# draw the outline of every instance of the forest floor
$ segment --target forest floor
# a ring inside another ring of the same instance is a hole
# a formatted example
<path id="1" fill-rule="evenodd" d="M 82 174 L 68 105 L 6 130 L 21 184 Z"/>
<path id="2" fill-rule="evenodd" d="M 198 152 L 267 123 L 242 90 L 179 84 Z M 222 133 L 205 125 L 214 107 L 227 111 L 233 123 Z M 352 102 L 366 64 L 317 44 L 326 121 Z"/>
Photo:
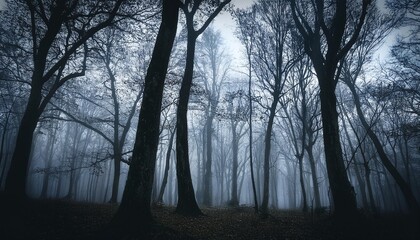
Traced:
<path id="1" fill-rule="evenodd" d="M 251 207 L 225 208 L 203 208 L 204 215 L 197 218 L 186 217 L 176 214 L 174 207 L 160 206 L 154 206 L 153 211 L 156 221 L 164 228 L 156 239 L 289 239 L 420 239 L 419 230 L 407 216 L 399 215 L 387 215 L 379 217 L 365 216 L 357 223 L 352 225 L 338 224 L 326 213 L 316 216 L 309 213 L 304 213 L 297 211 L 272 210 L 268 219 L 261 219 Z M 6 219 L 0 214 L 0 220 L 8 222 L 0 222 L 0 239 L 8 240 L 17 239 L 43 239 L 60 240 L 94 239 L 106 226 L 117 209 L 117 205 L 84 203 L 53 200 L 31 200 L 25 202 L 13 216 Z M 132 239 L 144 239 L 142 238 L 128 238 Z M 4 207 L 0 198 L 0 204 Z"/>

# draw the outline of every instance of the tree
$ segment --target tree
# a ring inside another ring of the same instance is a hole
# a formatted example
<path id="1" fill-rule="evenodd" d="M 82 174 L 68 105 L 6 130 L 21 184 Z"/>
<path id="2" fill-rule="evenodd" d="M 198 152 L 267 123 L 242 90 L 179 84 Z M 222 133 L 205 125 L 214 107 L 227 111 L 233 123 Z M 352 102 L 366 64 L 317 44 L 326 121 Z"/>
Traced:
<path id="1" fill-rule="evenodd" d="M 226 94 L 225 101 L 228 103 L 226 116 L 229 120 L 232 134 L 232 169 L 231 180 L 232 184 L 231 189 L 231 197 L 229 203 L 230 206 L 239 206 L 238 183 L 239 153 L 240 139 L 246 134 L 246 130 L 244 130 L 245 123 L 247 119 L 247 112 L 250 111 L 249 106 L 247 106 L 245 95 L 245 91 L 241 89 L 233 92 L 229 92 Z"/>
<path id="2" fill-rule="evenodd" d="M 364 65 L 370 60 L 374 50 L 381 44 L 385 36 L 391 31 L 394 24 L 392 21 L 378 21 L 378 13 L 374 11 L 370 11 L 371 14 L 368 15 L 370 21 L 366 24 L 360 35 L 363 41 L 361 41 L 354 50 L 350 52 L 343 62 L 342 80 L 347 86 L 352 94 L 357 115 L 362 125 L 373 144 L 377 152 L 382 163 L 397 183 L 404 196 L 408 206 L 413 214 L 420 220 L 420 206 L 416 199 L 416 198 L 411 189 L 408 176 L 407 182 L 398 171 L 388 156 L 379 138 L 374 130 L 375 128 L 369 122 L 365 115 L 360 96 L 357 90 L 357 86 L 356 81 L 361 77 Z"/>
<path id="3" fill-rule="evenodd" d="M 310 77 L 305 75 L 311 66 L 307 61 L 310 59 L 304 58 L 304 60 L 299 62 L 298 64 L 299 73 L 303 74 L 304 77 L 299 78 L 299 88 L 301 91 L 302 98 L 301 103 L 302 113 L 298 114 L 298 118 L 302 123 L 305 132 L 306 138 L 303 146 L 307 154 L 310 167 L 311 171 L 311 175 L 313 186 L 313 196 L 315 204 L 315 210 L 321 210 L 321 202 L 316 163 L 317 163 L 314 156 L 314 147 L 318 140 L 319 133 L 320 129 L 319 109 L 318 98 L 318 89 L 312 85 L 313 74 Z"/>
<path id="4" fill-rule="evenodd" d="M 176 134 L 176 146 L 177 162 L 176 166 L 177 171 L 178 191 L 178 201 L 176 209 L 177 212 L 186 215 L 198 216 L 202 214 L 197 204 L 192 183 L 189 160 L 187 114 L 189 98 L 191 89 L 194 72 L 194 58 L 197 38 L 202 34 L 212 21 L 231 0 L 226 0 L 222 2 L 217 1 L 207 4 L 201 0 L 187 0 L 182 4 L 181 8 L 185 15 L 187 32 L 187 52 L 185 69 L 180 91 L 177 111 Z M 198 30 L 195 29 L 196 25 L 195 16 L 198 12 L 207 16 L 202 25 Z M 205 9 L 200 10 L 200 7 Z"/>
<path id="5" fill-rule="evenodd" d="M 199 42 L 199 51 L 198 51 L 200 58 L 197 58 L 196 65 L 198 71 L 199 79 L 202 79 L 204 87 L 205 105 L 205 116 L 206 122 L 205 126 L 206 132 L 206 149 L 205 168 L 203 186 L 203 204 L 207 206 L 212 206 L 212 163 L 213 153 L 212 136 L 214 135 L 213 122 L 218 112 L 218 106 L 220 101 L 220 97 L 222 85 L 225 82 L 229 68 L 229 60 L 221 46 L 222 44 L 222 40 L 220 32 L 210 27 L 202 34 L 202 38 Z"/>
<path id="6" fill-rule="evenodd" d="M 264 141 L 264 174 L 263 197 L 260 209 L 263 217 L 268 217 L 269 185 L 270 165 L 273 126 L 278 104 L 281 97 L 288 73 L 295 61 L 295 56 L 289 51 L 290 29 L 292 18 L 288 15 L 289 9 L 289 5 L 284 1 L 261 1 L 256 3 L 255 8 L 258 17 L 254 20 L 259 22 L 255 29 L 255 39 L 256 43 L 253 54 L 253 68 L 258 79 L 260 86 L 268 98 L 268 107 L 264 106 L 268 114 L 268 121 L 265 132 Z"/>
<path id="7" fill-rule="evenodd" d="M 121 203 L 112 221 L 112 226 L 122 229 L 126 229 L 131 233 L 141 231 L 150 231 L 150 227 L 153 222 L 150 206 L 151 202 L 151 197 L 159 138 L 160 126 L 160 119 L 165 78 L 177 29 L 180 1 L 164 0 L 162 4 L 162 18 L 152 55 L 145 79 L 144 91 L 135 141 L 132 158 Z"/>
<path id="8" fill-rule="evenodd" d="M 420 219 L 420 206 L 417 201 L 410 187 L 392 163 L 388 157 L 379 139 L 367 121 L 363 113 L 360 99 L 353 81 L 350 79 L 354 79 L 348 72 L 345 80 L 344 80 L 346 84 L 349 88 L 353 96 L 356 108 L 357 113 L 361 122 L 367 133 L 374 145 L 379 155 L 380 160 L 385 167 L 390 173 L 400 188 L 404 196 L 411 211 L 416 217 Z"/>
<path id="9" fill-rule="evenodd" d="M 127 137 L 127 135 L 131 127 L 131 123 L 137 108 L 137 106 L 143 92 L 143 87 L 140 81 L 135 81 L 140 83 L 137 90 L 137 94 L 134 95 L 134 100 L 131 105 L 126 108 L 125 109 L 121 102 L 122 95 L 118 90 L 118 77 L 117 73 L 118 69 L 118 63 L 124 61 L 124 56 L 116 56 L 119 51 L 121 55 L 128 53 L 121 50 L 121 43 L 117 40 L 122 37 L 115 29 L 109 28 L 105 32 L 103 40 L 101 39 L 96 39 L 98 46 L 97 55 L 104 65 L 110 81 L 109 87 L 105 84 L 106 89 L 110 91 L 112 100 L 113 110 L 111 115 L 113 116 L 112 123 L 113 121 L 113 135 L 110 142 L 113 148 L 114 168 L 114 175 L 112 187 L 112 192 L 110 202 L 117 203 L 120 175 L 121 163 L 123 156 L 123 151 Z M 139 59 L 138 65 L 147 65 L 143 62 L 144 56 L 139 55 Z M 138 72 L 138 78 L 142 78 L 142 72 Z M 122 119 L 124 116 L 124 112 L 128 113 L 126 119 Z"/>
<path id="10" fill-rule="evenodd" d="M 419 107 L 420 103 L 420 82 L 419 84 L 420 75 L 419 60 L 412 57 L 420 55 L 420 37 L 418 33 L 420 29 L 420 21 L 418 15 L 420 14 L 419 3 L 414 0 L 402 0 L 400 1 L 388 0 L 387 5 L 394 15 L 398 16 L 402 15 L 399 27 L 404 27 L 408 28 L 408 31 L 403 31 L 403 35 L 397 38 L 397 43 L 391 47 L 391 59 L 388 64 L 386 78 L 390 83 L 389 90 L 384 89 L 388 94 L 396 100 L 403 98 L 406 100 L 398 104 L 399 108 L 405 112 L 418 116 L 420 115 Z"/>
<path id="11" fill-rule="evenodd" d="M 353 4 L 357 6 L 358 11 L 354 8 L 350 8 L 346 0 L 340 0 L 332 1 L 329 6 L 323 0 L 310 1 L 302 1 L 298 4 L 292 0 L 291 5 L 293 18 L 298 29 L 304 40 L 304 48 L 306 53 L 310 58 L 313 64 L 317 76 L 320 89 L 321 111 L 323 131 L 324 147 L 329 182 L 333 199 L 334 214 L 339 218 L 344 219 L 353 216 L 357 213 L 357 207 L 354 190 L 349 181 L 343 159 L 343 155 L 340 140 L 337 107 L 337 99 L 335 93 L 337 83 L 340 70 L 338 67 L 339 61 L 344 58 L 351 48 L 356 42 L 365 20 L 368 8 L 372 0 L 364 0 Z M 351 21 L 355 21 L 354 25 Z"/>
<path id="12" fill-rule="evenodd" d="M 310 66 L 308 58 L 302 58 L 295 66 L 290 75 L 289 79 L 291 87 L 291 95 L 285 97 L 286 99 L 280 102 L 285 115 L 286 125 L 286 131 L 291 143 L 293 150 L 293 155 L 298 159 L 299 177 L 302 195 L 302 208 L 303 212 L 308 212 L 308 204 L 305 187 L 304 174 L 304 165 L 303 161 L 305 156 L 305 148 L 308 144 L 305 141 L 313 141 L 312 139 L 308 139 L 308 132 L 313 131 L 309 125 L 313 123 L 314 116 L 310 114 L 317 114 L 312 112 L 311 111 L 311 105 L 313 102 L 309 93 L 311 93 L 310 85 L 311 75 L 309 69 Z M 319 208 L 319 192 L 316 178 L 313 180 L 315 197 L 317 208 Z M 311 171 L 316 177 L 316 171 L 314 166 Z M 298 43 L 299 39 L 294 39 Z M 297 52 L 300 52 L 297 47 Z"/>
<path id="13" fill-rule="evenodd" d="M 21 106 L 26 103 L 23 99 L 22 92 L 20 90 L 22 86 L 17 86 L 14 84 L 4 84 L 0 87 L 1 97 L 1 101 L 0 108 L 2 109 L 0 113 L 1 116 L 0 121 L 1 136 L 0 139 L 0 170 L 3 165 L 0 176 L 0 189 L 3 182 L 4 177 L 12 151 L 14 147 L 15 138 L 19 123 L 22 111 Z"/>
<path id="14" fill-rule="evenodd" d="M 48 140 L 44 150 L 45 156 L 44 155 L 45 163 L 47 168 L 51 168 L 52 166 L 53 156 L 54 150 L 53 152 L 56 142 L 57 138 L 58 124 L 53 122 L 51 122 L 48 127 Z M 50 176 L 51 175 L 49 171 L 44 172 L 44 176 L 41 193 L 41 198 L 45 198 L 49 197 L 47 195 L 49 187 L 50 179 L 49 180 Z"/>
<path id="15" fill-rule="evenodd" d="M 1 139 L 0 150 L 0 166 L 3 166 L 0 175 L 0 182 L 3 183 L 4 176 L 6 175 L 11 156 L 15 145 L 17 132 L 24 108 L 27 102 L 27 92 L 30 86 L 28 81 L 24 81 L 28 75 L 27 60 L 31 57 L 30 53 L 21 47 L 27 44 L 27 36 L 21 36 L 21 32 L 16 26 L 18 16 L 16 13 L 20 6 L 8 4 L 9 10 L 0 12 L 1 19 L 0 24 L 0 90 L 1 94 L 0 107 L 1 111 L 0 118 Z"/>
<path id="16" fill-rule="evenodd" d="M 168 141 L 168 146 L 165 159 L 165 164 L 164 175 L 157 199 L 158 204 L 159 203 L 163 203 L 163 197 L 168 180 L 169 174 L 170 163 L 172 148 L 173 150 L 173 144 L 176 131 L 176 129 L 171 129 L 173 130 L 168 129 L 170 137 Z M 167 127 L 170 128 L 170 127 L 171 126 Z"/>
<path id="17" fill-rule="evenodd" d="M 71 121 L 78 123 L 87 128 L 93 131 L 106 140 L 112 147 L 111 159 L 113 159 L 114 173 L 110 202 L 116 203 L 118 197 L 121 165 L 126 147 L 126 143 L 133 119 L 143 92 L 143 79 L 149 59 L 149 53 L 144 50 L 151 47 L 147 44 L 143 44 L 148 40 L 140 40 L 139 37 L 119 30 L 120 27 L 115 26 L 105 29 L 93 38 L 94 44 L 91 60 L 96 68 L 92 71 L 98 71 L 99 79 L 93 77 L 89 78 L 89 82 L 100 81 L 99 87 L 90 88 L 86 87 L 85 83 L 73 87 L 77 88 L 72 95 L 81 100 L 89 102 L 99 110 L 94 113 L 85 109 L 80 109 L 82 112 L 72 109 L 67 110 L 55 104 L 57 110 L 63 113 Z M 138 45 L 129 48 L 126 39 L 134 38 L 139 41 Z M 137 59 L 133 61 L 127 56 L 132 56 L 136 54 Z M 134 99 L 132 101 L 124 100 L 123 96 Z M 139 66 L 134 67 L 130 62 L 134 62 Z M 145 17 L 151 14 L 144 13 Z M 101 69 L 107 70 L 103 73 Z M 108 125 L 112 126 L 110 131 Z M 142 24 L 140 21 L 135 24 Z M 94 115 L 99 112 L 99 116 Z"/>
<path id="18" fill-rule="evenodd" d="M 252 52 L 254 51 L 255 33 L 256 24 L 254 20 L 256 11 L 254 6 L 250 9 L 244 10 L 243 11 L 238 9 L 234 13 L 235 19 L 238 24 L 238 31 L 237 35 L 245 47 L 246 53 L 247 62 L 248 90 L 248 96 L 249 112 L 248 116 L 249 130 L 249 161 L 251 176 L 251 182 L 252 186 L 254 203 L 254 207 L 255 213 L 259 213 L 259 207 L 258 203 L 257 192 L 255 184 L 254 170 L 253 157 L 253 128 L 252 119 L 253 114 L 252 81 Z"/>
<path id="19" fill-rule="evenodd" d="M 84 5 L 76 1 L 39 2 L 27 1 L 24 11 L 30 16 L 30 21 L 27 25 L 31 41 L 32 67 L 31 86 L 27 104 L 18 131 L 15 148 L 11 161 L 9 172 L 7 176 L 5 188 L 6 193 L 9 197 L 21 199 L 25 196 L 25 187 L 30 153 L 33 142 L 34 131 L 41 115 L 58 89 L 67 82 L 85 74 L 87 54 L 89 50 L 86 43 L 97 32 L 113 23 L 123 0 L 118 0 L 112 4 L 106 2 L 90 5 Z M 66 68 L 70 62 L 75 65 L 69 70 Z M 78 18 L 78 24 L 73 20 Z"/>

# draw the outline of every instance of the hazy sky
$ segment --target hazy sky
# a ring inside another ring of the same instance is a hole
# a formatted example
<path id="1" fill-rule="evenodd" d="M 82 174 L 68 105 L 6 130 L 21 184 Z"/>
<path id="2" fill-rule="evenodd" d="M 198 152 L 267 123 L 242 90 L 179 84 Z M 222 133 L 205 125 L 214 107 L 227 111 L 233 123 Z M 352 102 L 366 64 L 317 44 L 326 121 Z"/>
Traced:
<path id="1" fill-rule="evenodd" d="M 234 32 L 236 28 L 236 24 L 229 13 L 223 12 L 217 16 L 214 22 L 215 28 L 221 31 L 224 42 L 226 49 L 226 53 L 230 55 L 233 59 L 232 68 L 237 69 L 244 65 L 240 59 L 243 59 L 243 54 L 244 48 L 241 44 L 239 40 L 235 37 Z M 232 0 L 232 2 L 236 8 L 242 8 L 249 7 L 255 0 Z"/>
<path id="2" fill-rule="evenodd" d="M 2 10 L 4 8 L 5 4 L 5 0 L 0 0 L 0 10 Z"/>

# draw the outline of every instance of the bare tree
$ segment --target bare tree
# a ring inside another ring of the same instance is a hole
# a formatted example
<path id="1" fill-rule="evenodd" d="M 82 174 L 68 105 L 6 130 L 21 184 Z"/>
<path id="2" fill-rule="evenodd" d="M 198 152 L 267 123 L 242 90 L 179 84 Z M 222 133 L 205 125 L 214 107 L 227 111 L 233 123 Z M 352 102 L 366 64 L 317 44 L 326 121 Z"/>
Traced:
<path id="1" fill-rule="evenodd" d="M 311 111 L 312 100 L 313 96 L 309 96 L 310 90 L 310 80 L 312 75 L 309 70 L 310 66 L 308 58 L 304 58 L 297 63 L 292 71 L 288 80 L 291 87 L 290 94 L 285 96 L 284 100 L 279 102 L 283 109 L 283 113 L 285 114 L 286 128 L 286 132 L 290 140 L 293 150 L 293 154 L 297 159 L 299 170 L 299 179 L 301 187 L 302 197 L 302 208 L 303 212 L 308 212 L 308 199 L 306 195 L 304 176 L 304 165 L 303 161 L 305 156 L 305 148 L 308 144 L 305 142 L 313 139 L 308 139 L 307 132 L 312 131 L 309 126 L 315 117 L 310 114 L 317 114 Z M 319 191 L 316 178 L 313 180 L 315 196 L 316 194 L 317 209 L 319 206 Z M 312 173 L 316 176 L 316 171 L 314 166 L 312 169 Z M 300 41 L 295 38 L 296 43 Z M 295 49 L 299 52 L 298 48 Z"/>
<path id="2" fill-rule="evenodd" d="M 211 3 L 207 3 L 201 0 L 187 0 L 182 4 L 181 8 L 184 13 L 186 18 L 187 36 L 187 52 L 185 69 L 180 91 L 177 113 L 176 134 L 177 170 L 178 192 L 178 201 L 176 211 L 182 214 L 196 216 L 202 214 L 197 204 L 191 178 L 190 166 L 189 161 L 187 116 L 188 106 L 194 71 L 194 58 L 197 38 L 202 34 L 212 21 L 222 10 L 226 5 L 230 3 L 230 0 L 226 0 L 222 2 L 217 1 Z M 196 25 L 195 15 L 198 13 L 206 15 L 204 22 L 198 30 L 195 29 Z"/>
<path id="3" fill-rule="evenodd" d="M 232 161 L 231 180 L 232 184 L 231 189 L 231 195 L 229 203 L 230 206 L 238 206 L 239 204 L 238 186 L 239 164 L 239 151 L 240 141 L 242 137 L 246 134 L 246 129 L 244 129 L 245 124 L 247 119 L 247 112 L 250 111 L 249 107 L 245 101 L 245 92 L 241 89 L 234 92 L 228 92 L 226 95 L 225 100 L 227 103 L 227 111 L 226 116 L 229 120 L 232 134 Z"/>
<path id="4" fill-rule="evenodd" d="M 337 217 L 344 219 L 353 216 L 357 213 L 357 207 L 354 190 L 349 181 L 344 163 L 339 132 L 338 115 L 336 107 L 337 102 L 335 91 L 340 70 L 338 67 L 339 61 L 344 58 L 353 45 L 357 42 L 358 37 L 364 23 L 369 5 L 371 4 L 371 0 L 365 0 L 358 2 L 349 3 L 345 0 L 338 0 L 327 3 L 321 0 L 311 1 L 302 1 L 297 4 L 297 1 L 293 0 L 291 2 L 292 13 L 295 23 L 304 40 L 304 49 L 311 59 L 318 78 L 320 90 L 321 109 L 323 128 L 324 147 L 330 187 L 333 198 L 333 202 L 334 212 Z M 349 8 L 351 4 L 359 7 L 357 8 Z M 355 21 L 354 25 L 351 21 Z"/>
<path id="5" fill-rule="evenodd" d="M 203 33 L 198 45 L 198 53 L 200 57 L 197 58 L 196 65 L 198 75 L 198 79 L 201 79 L 204 86 L 204 104 L 206 124 L 205 123 L 206 134 L 206 151 L 205 168 L 203 186 L 203 204 L 207 206 L 212 206 L 212 168 L 213 156 L 212 136 L 214 135 L 213 122 L 218 112 L 218 107 L 220 100 L 222 85 L 226 80 L 228 71 L 230 67 L 228 57 L 222 47 L 222 42 L 221 33 L 210 27 Z"/>
<path id="6" fill-rule="evenodd" d="M 59 88 L 68 81 L 84 75 L 86 68 L 86 61 L 88 50 L 86 43 L 93 35 L 113 22 L 123 1 L 119 0 L 112 4 L 106 2 L 85 6 L 76 1 L 61 1 L 45 3 L 41 2 L 26 1 L 26 6 L 24 10 L 30 17 L 27 30 L 31 33 L 32 57 L 32 68 L 31 87 L 27 105 L 20 124 L 10 168 L 6 180 L 5 191 L 11 198 L 21 198 L 25 196 L 25 188 L 30 151 L 32 146 L 33 134 L 40 117 L 49 102 Z M 70 71 L 66 69 L 70 61 L 75 65 Z M 75 23 L 74 19 L 79 19 L 78 24 Z"/>
<path id="7" fill-rule="evenodd" d="M 168 145 L 165 157 L 165 165 L 164 174 L 161 186 L 159 192 L 159 196 L 158 194 L 157 201 L 158 203 L 162 203 L 163 201 L 163 197 L 168 180 L 169 176 L 170 163 L 171 157 L 171 153 L 173 149 L 173 144 L 175 136 L 176 131 L 177 130 L 173 127 L 172 131 L 170 128 L 171 128 L 170 124 L 168 127 L 169 134 L 170 136 L 168 141 Z"/>
<path id="8" fill-rule="evenodd" d="M 145 84 L 139 119 L 134 147 L 133 154 L 121 203 L 112 221 L 112 225 L 124 234 L 130 234 L 138 232 L 147 232 L 151 231 L 150 226 L 153 222 L 150 206 L 158 145 L 160 128 L 160 121 L 164 84 L 171 53 L 177 29 L 180 1 L 164 0 L 162 4 L 162 18 L 160 27 L 157 36 L 152 56 L 145 79 Z M 124 229 L 128 230 L 128 233 L 124 233 Z"/>
<path id="9" fill-rule="evenodd" d="M 265 132 L 264 141 L 264 173 L 263 196 L 260 210 L 264 218 L 268 216 L 269 186 L 269 182 L 272 134 L 273 130 L 274 119 L 276 115 L 278 104 L 284 88 L 288 72 L 293 65 L 294 57 L 288 50 L 288 43 L 290 39 L 290 29 L 292 21 L 291 15 L 288 14 L 290 7 L 288 3 L 284 1 L 261 1 L 256 3 L 255 8 L 258 17 L 254 20 L 259 22 L 255 29 L 256 33 L 255 38 L 256 43 L 253 54 L 253 68 L 263 92 L 267 95 L 268 100 L 265 106 L 268 116 L 268 121 Z"/>
<path id="10" fill-rule="evenodd" d="M 401 175 L 392 163 L 387 154 L 380 140 L 365 115 L 362 107 L 362 103 L 357 89 L 356 80 L 361 77 L 364 65 L 370 60 L 372 53 L 382 41 L 382 40 L 390 31 L 394 24 L 389 22 L 382 22 L 376 21 L 378 13 L 373 12 L 371 15 L 367 15 L 372 19 L 365 27 L 361 33 L 363 40 L 348 56 L 343 63 L 342 80 L 348 87 L 353 97 L 357 114 L 362 125 L 374 145 L 382 163 L 392 176 L 400 188 L 411 211 L 420 220 L 420 206 L 408 183 Z"/>
<path id="11" fill-rule="evenodd" d="M 235 19 L 238 24 L 238 31 L 237 35 L 245 47 L 247 63 L 248 89 L 248 96 L 249 112 L 248 116 L 249 130 L 249 160 L 252 189 L 253 191 L 254 207 L 255 213 L 259 213 L 259 208 L 256 188 L 255 183 L 254 171 L 253 156 L 253 109 L 252 86 L 252 52 L 254 51 L 255 33 L 256 24 L 254 20 L 256 12 L 254 6 L 250 9 L 242 10 L 236 10 L 234 13 Z"/>
<path id="12" fill-rule="evenodd" d="M 130 38 L 137 38 L 132 34 L 128 34 L 118 30 L 118 26 L 106 29 L 92 39 L 96 42 L 93 47 L 92 62 L 97 69 L 92 70 L 106 69 L 105 73 L 99 72 L 99 78 L 95 80 L 100 82 L 98 87 L 89 88 L 83 83 L 71 90 L 73 96 L 82 101 L 86 101 L 95 108 L 99 109 L 96 116 L 85 109 L 79 109 L 84 112 L 77 111 L 71 108 L 67 110 L 55 104 L 57 110 L 65 114 L 69 121 L 73 121 L 95 132 L 106 140 L 112 147 L 112 155 L 114 168 L 114 174 L 110 202 L 115 203 L 117 202 L 120 178 L 121 164 L 124 160 L 124 150 L 133 119 L 143 92 L 143 84 L 142 79 L 145 74 L 150 54 L 146 50 L 151 47 L 144 43 L 147 39 L 142 41 L 137 37 L 139 44 L 134 49 L 124 48 L 128 43 L 121 39 Z M 134 67 L 128 55 L 137 55 L 137 59 L 133 62 L 138 66 Z M 133 98 L 132 101 L 123 100 L 124 96 Z M 153 13 L 143 14 L 148 17 Z M 93 82 L 93 76 L 90 81 Z M 125 78 L 133 78 L 130 80 Z M 135 24 L 142 24 L 138 22 Z"/>

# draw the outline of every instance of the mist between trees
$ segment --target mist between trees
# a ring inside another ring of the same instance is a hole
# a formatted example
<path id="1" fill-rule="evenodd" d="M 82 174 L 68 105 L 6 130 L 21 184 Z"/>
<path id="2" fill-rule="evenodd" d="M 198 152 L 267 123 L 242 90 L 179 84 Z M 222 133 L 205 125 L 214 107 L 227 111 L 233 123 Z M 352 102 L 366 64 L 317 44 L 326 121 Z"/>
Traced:
<path id="1" fill-rule="evenodd" d="M 153 202 L 177 206 L 177 212 L 186 215 L 201 215 L 200 207 L 250 205 L 265 217 L 271 209 L 298 209 L 304 211 L 330 211 L 338 216 L 351 216 L 358 207 L 373 213 L 402 212 L 420 216 L 420 117 L 419 6 L 417 1 L 387 1 L 384 8 L 378 9 L 376 1 L 256 1 L 250 8 L 236 9 L 230 1 L 121 1 L 20 1 L 8 0 L 6 9 L 0 13 L 0 189 L 15 200 L 23 197 L 68 199 L 82 201 L 118 203 L 123 198 L 122 209 L 130 209 L 130 199 L 143 198 L 145 207 Z M 233 55 L 222 34 L 210 23 L 222 11 L 228 11 L 236 22 L 237 44 L 242 44 L 241 66 L 234 66 Z M 387 38 L 402 29 L 402 35 L 393 42 L 386 59 L 377 59 L 376 54 Z"/>

